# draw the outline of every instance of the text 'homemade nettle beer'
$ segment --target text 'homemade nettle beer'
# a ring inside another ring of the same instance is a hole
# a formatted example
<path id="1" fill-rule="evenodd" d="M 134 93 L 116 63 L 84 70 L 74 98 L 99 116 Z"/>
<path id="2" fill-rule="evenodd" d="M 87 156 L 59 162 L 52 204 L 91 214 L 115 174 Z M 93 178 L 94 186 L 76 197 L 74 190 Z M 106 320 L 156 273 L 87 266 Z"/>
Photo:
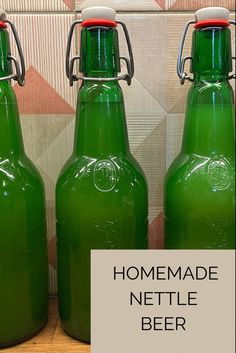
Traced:
<path id="1" fill-rule="evenodd" d="M 82 82 L 78 95 L 78 101 L 73 154 L 67 162 L 62 170 L 57 183 L 56 196 L 58 271 L 59 310 L 62 323 L 65 330 L 72 336 L 87 342 L 90 342 L 90 249 L 143 249 L 147 247 L 148 209 L 148 196 L 146 179 L 140 166 L 131 154 L 129 147 L 122 90 L 118 82 L 122 78 L 130 85 L 133 75 L 133 59 L 131 46 L 128 33 L 124 23 L 115 21 L 115 11 L 111 9 L 102 7 L 86 8 L 82 13 L 83 20 L 74 22 L 70 31 L 67 49 L 67 74 L 71 84 L 80 78 Z M 69 60 L 71 42 L 73 31 L 77 24 L 81 24 L 80 61 L 80 72 L 84 75 L 79 77 L 73 74 L 73 64 L 78 57 Z M 120 60 L 118 44 L 118 33 L 116 28 L 118 24 L 122 26 L 127 40 L 130 59 L 124 58 L 128 69 L 128 74 L 117 75 L 120 71 Z"/>
<path id="2" fill-rule="evenodd" d="M 229 75 L 232 70 L 231 37 L 230 24 L 235 22 L 229 20 L 229 11 L 224 8 L 205 8 L 196 11 L 196 21 L 191 21 L 187 23 L 181 43 L 178 64 L 178 74 L 183 84 L 186 78 L 192 82 L 188 97 L 182 147 L 181 151 L 170 167 L 165 180 L 164 201 L 165 223 L 165 247 L 173 249 L 233 249 L 235 245 L 235 148 L 234 125 L 234 102 L 232 89 L 228 81 L 236 75 Z M 182 59 L 184 41 L 188 28 L 192 23 L 195 27 L 192 38 L 192 56 Z M 191 62 L 191 70 L 193 77 L 189 77 L 184 71 L 184 64 L 188 58 Z"/>

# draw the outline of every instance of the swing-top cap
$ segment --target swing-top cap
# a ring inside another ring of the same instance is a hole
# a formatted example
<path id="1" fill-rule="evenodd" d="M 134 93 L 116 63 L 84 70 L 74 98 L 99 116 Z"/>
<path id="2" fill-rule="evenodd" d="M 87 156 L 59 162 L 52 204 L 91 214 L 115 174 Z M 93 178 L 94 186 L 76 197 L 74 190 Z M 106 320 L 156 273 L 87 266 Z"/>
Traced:
<path id="1" fill-rule="evenodd" d="M 4 10 L 0 9 L 0 28 L 5 28 L 8 26 L 3 22 L 6 20 L 7 16 L 6 12 Z"/>
<path id="2" fill-rule="evenodd" d="M 84 27 L 93 26 L 101 26 L 116 27 L 117 23 L 115 22 L 116 12 L 114 9 L 108 7 L 100 6 L 96 6 L 92 7 L 89 7 L 82 10 L 82 19 L 83 21 L 81 25 Z"/>
<path id="3" fill-rule="evenodd" d="M 195 15 L 197 23 L 196 22 L 195 28 L 207 27 L 212 26 L 218 26 L 227 27 L 230 25 L 229 20 L 229 10 L 223 7 L 206 7 L 196 11 Z"/>

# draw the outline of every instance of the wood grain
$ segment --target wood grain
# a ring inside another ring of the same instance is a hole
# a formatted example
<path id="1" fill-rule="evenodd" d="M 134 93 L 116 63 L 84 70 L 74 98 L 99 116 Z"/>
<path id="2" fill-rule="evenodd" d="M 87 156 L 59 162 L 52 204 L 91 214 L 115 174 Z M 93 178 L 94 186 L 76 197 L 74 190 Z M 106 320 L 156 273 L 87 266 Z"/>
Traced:
<path id="1" fill-rule="evenodd" d="M 35 353 L 39 352 L 44 353 L 90 353 L 90 346 L 86 344 L 80 342 L 73 339 L 66 334 L 62 328 L 58 315 L 57 306 L 57 298 L 51 298 L 49 308 L 49 317 L 48 322 L 46 326 L 40 333 L 29 340 L 23 343 L 7 349 L 2 349 L 1 352 L 8 353 L 8 352 L 15 353 L 21 352 L 22 353 Z"/>

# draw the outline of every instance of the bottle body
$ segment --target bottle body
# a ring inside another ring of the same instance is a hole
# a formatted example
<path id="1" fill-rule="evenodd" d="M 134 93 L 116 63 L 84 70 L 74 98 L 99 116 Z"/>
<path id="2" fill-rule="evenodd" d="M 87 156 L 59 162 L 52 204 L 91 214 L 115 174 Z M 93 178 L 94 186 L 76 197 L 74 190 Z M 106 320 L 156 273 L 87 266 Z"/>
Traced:
<path id="1" fill-rule="evenodd" d="M 164 193 L 165 223 L 165 248 L 184 249 L 226 249 L 235 247 L 235 203 L 234 199 L 235 191 L 235 181 L 234 126 L 234 110 L 232 90 L 227 81 L 215 82 L 200 81 L 194 82 L 189 92 L 182 150 L 169 169 L 165 181 Z"/>
<path id="2" fill-rule="evenodd" d="M 0 264 L 0 281 L 1 285 L 0 298 L 0 347 L 14 344 L 32 336 L 43 327 L 47 320 L 48 297 L 48 275 L 47 252 L 46 225 L 44 191 L 43 183 L 39 174 L 24 152 L 16 99 L 11 86 L 7 81 L 1 81 L 0 86 L 0 135 L 1 139 L 0 148 Z"/>
<path id="3" fill-rule="evenodd" d="M 234 101 L 232 89 L 229 83 L 229 74 L 232 70 L 231 35 L 228 22 L 223 20 L 223 25 L 213 25 L 206 20 L 196 24 L 192 39 L 191 71 L 193 75 L 193 82 L 188 95 L 185 122 L 181 152 L 168 170 L 165 181 L 164 190 L 165 236 L 165 248 L 186 249 L 231 249 L 235 247 L 235 146 L 234 123 Z"/>
<path id="4" fill-rule="evenodd" d="M 56 194 L 57 220 L 59 312 L 65 330 L 72 336 L 86 342 L 90 342 L 90 249 L 142 249 L 147 247 L 148 207 L 146 180 L 141 168 L 129 152 L 122 91 L 117 83 L 85 83 L 80 90 L 78 100 L 77 117 L 74 153 L 65 166 L 59 177 Z"/>

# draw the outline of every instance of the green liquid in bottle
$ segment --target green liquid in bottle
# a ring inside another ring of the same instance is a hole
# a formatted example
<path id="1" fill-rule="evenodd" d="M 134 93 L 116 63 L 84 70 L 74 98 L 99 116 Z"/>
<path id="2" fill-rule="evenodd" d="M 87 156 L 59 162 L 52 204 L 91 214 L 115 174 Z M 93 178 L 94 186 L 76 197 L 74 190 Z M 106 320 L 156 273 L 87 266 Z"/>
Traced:
<path id="1" fill-rule="evenodd" d="M 234 110 L 232 89 L 227 80 L 228 74 L 231 70 L 230 31 L 226 28 L 208 28 L 193 31 L 193 58 L 192 69 L 194 73 L 194 81 L 190 89 L 188 97 L 182 149 L 180 153 L 169 168 L 165 181 L 165 195 L 164 199 L 165 217 L 165 248 L 176 249 L 233 249 L 235 245 L 235 157 L 234 118 Z"/>
<path id="2" fill-rule="evenodd" d="M 45 324 L 47 319 L 48 299 L 48 269 L 44 189 L 39 173 L 25 154 L 23 144 L 16 98 L 9 81 L 0 81 L 0 348 L 20 342 L 36 334 Z M 9 72 L 7 58 L 9 51 L 8 34 L 6 30 L 0 30 L 0 51 L 2 58 L 0 69 L 0 77 L 6 76 Z"/>
<path id="3" fill-rule="evenodd" d="M 78 100 L 74 148 L 73 154 L 64 167 L 58 179 L 56 192 L 57 222 L 58 268 L 59 313 L 64 328 L 71 336 L 86 342 L 90 342 L 90 249 L 147 249 L 148 209 L 147 184 L 141 168 L 130 152 L 129 148 L 122 91 L 118 82 L 99 82 L 95 81 L 83 83 L 78 95 Z M 82 38 L 81 49 L 86 45 L 86 50 L 82 49 L 82 65 L 87 67 L 86 76 L 112 77 L 118 73 L 116 57 L 118 52 L 117 44 L 117 31 L 113 28 L 96 28 L 82 29 Z M 100 53 L 104 53 L 99 62 L 96 50 Z M 99 73 L 94 69 L 100 64 Z M 105 67 L 112 67 L 111 72 Z M 94 67 L 93 71 L 87 68 Z"/>

